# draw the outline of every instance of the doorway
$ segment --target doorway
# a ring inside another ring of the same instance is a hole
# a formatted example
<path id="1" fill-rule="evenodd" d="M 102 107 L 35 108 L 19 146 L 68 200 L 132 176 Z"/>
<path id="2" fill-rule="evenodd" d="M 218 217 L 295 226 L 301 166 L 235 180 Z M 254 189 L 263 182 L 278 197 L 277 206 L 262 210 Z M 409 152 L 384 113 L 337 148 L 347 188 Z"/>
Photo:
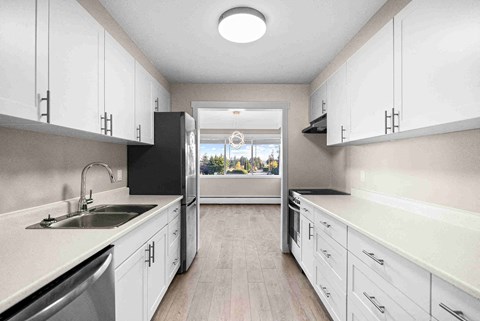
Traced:
<path id="1" fill-rule="evenodd" d="M 288 194 L 288 178 L 287 163 L 288 147 L 287 143 L 288 119 L 289 102 L 234 102 L 192 101 L 192 107 L 199 131 L 197 144 L 199 148 L 197 186 L 202 203 L 202 195 L 207 196 L 203 199 L 205 203 L 241 204 L 280 204 L 281 215 L 279 224 L 280 242 L 279 246 L 282 252 L 288 252 L 288 212 L 285 205 Z M 223 186 L 223 193 L 218 192 Z M 264 194 L 258 191 L 263 188 Z"/>

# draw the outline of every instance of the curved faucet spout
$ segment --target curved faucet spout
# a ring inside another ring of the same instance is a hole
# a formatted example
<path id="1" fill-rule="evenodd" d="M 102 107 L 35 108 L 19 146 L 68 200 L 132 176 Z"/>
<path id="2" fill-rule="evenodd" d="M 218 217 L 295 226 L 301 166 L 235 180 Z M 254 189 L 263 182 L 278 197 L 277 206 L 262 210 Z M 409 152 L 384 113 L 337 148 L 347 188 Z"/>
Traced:
<path id="1" fill-rule="evenodd" d="M 86 176 L 89 169 L 94 166 L 99 166 L 104 167 L 107 171 L 109 175 L 111 184 L 116 182 L 116 180 L 112 170 L 108 164 L 100 162 L 93 162 L 87 165 L 86 165 L 82 171 L 81 178 L 81 186 L 80 197 L 78 205 L 78 210 L 79 212 L 83 212 L 87 211 L 87 206 L 89 202 L 90 201 L 86 199 Z"/>

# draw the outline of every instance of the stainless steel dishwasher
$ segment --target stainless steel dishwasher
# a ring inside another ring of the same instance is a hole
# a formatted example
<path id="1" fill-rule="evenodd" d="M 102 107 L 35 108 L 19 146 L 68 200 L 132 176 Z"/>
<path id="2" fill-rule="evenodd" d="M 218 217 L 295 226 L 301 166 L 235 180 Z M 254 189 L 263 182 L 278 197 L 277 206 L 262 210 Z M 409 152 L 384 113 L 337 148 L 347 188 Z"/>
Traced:
<path id="1" fill-rule="evenodd" d="M 54 321 L 78 321 L 82 320 L 95 321 L 115 321 L 115 302 L 113 256 L 113 246 L 109 246 L 58 278 L 20 302 L 0 315 L 0 320 L 17 321 L 41 321 L 45 320 Z"/>

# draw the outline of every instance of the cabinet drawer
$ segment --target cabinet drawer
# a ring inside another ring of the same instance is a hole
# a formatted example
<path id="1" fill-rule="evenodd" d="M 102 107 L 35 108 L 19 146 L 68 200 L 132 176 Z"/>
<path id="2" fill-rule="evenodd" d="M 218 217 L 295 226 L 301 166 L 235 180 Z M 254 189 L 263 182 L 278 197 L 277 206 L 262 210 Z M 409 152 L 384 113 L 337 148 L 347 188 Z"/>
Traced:
<path id="1" fill-rule="evenodd" d="M 315 255 L 316 259 L 322 261 L 331 269 L 332 275 L 331 281 L 338 283 L 337 284 L 344 289 L 346 289 L 347 258 L 347 250 L 328 236 L 321 230 L 316 230 L 315 245 Z"/>
<path id="2" fill-rule="evenodd" d="M 300 213 L 306 217 L 306 218 L 312 222 L 314 222 L 314 207 L 308 203 L 300 199 Z"/>
<path id="3" fill-rule="evenodd" d="M 349 265 L 348 269 L 349 277 L 348 294 L 349 306 L 354 304 L 365 307 L 370 314 L 369 320 L 396 321 L 425 321 L 430 320 L 430 315 L 415 304 L 411 297 L 408 297 L 386 281 L 364 263 L 352 254 L 348 254 L 348 259 Z"/>
<path id="4" fill-rule="evenodd" d="M 181 207 L 180 202 L 179 202 L 175 204 L 168 209 L 168 222 L 170 222 L 177 217 L 178 217 L 181 211 Z"/>
<path id="5" fill-rule="evenodd" d="M 477 299 L 448 283 L 434 276 L 432 278 L 432 314 L 438 321 L 451 321 L 466 320 L 471 321 L 480 320 L 480 300 Z"/>
<path id="6" fill-rule="evenodd" d="M 315 259 L 315 283 L 314 287 L 318 295 L 327 309 L 330 315 L 334 321 L 344 321 L 347 307 L 346 304 L 347 303 L 346 298 L 345 287 L 341 288 L 336 282 L 331 282 L 332 274 L 330 267 L 321 259 Z"/>
<path id="7" fill-rule="evenodd" d="M 117 267 L 123 262 L 143 244 L 156 233 L 167 225 L 167 212 L 168 211 L 164 210 L 148 221 L 122 237 L 114 242 L 114 266 Z"/>
<path id="8" fill-rule="evenodd" d="M 406 295 L 408 296 L 422 308 L 426 311 L 429 311 L 430 303 L 430 273 L 404 258 L 387 249 L 383 246 L 356 231 L 349 229 L 348 242 L 348 250 L 366 264 L 369 268 L 377 273 L 389 283 L 393 285 Z"/>
<path id="9" fill-rule="evenodd" d="M 169 247 L 168 252 L 167 268 L 168 274 L 168 282 L 170 282 L 173 278 L 178 270 L 178 269 L 180 265 L 180 244 L 179 240 L 171 244 L 173 245 Z"/>
<path id="10" fill-rule="evenodd" d="M 327 235 L 332 238 L 341 245 L 346 248 L 347 244 L 347 226 L 335 219 L 331 216 L 323 212 L 319 209 L 315 209 L 315 224 L 316 228 L 323 231 Z"/>
<path id="11" fill-rule="evenodd" d="M 178 239 L 180 235 L 180 216 L 177 216 L 176 218 L 171 221 L 168 225 L 168 245 L 170 245 Z"/>

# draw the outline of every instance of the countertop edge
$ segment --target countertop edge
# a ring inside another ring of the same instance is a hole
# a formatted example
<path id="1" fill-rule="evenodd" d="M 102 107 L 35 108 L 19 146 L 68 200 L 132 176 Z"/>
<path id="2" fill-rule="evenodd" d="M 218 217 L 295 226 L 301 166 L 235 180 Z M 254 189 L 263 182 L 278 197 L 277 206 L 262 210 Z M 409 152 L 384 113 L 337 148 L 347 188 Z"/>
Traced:
<path id="1" fill-rule="evenodd" d="M 334 213 L 322 206 L 302 196 L 301 199 L 312 205 L 346 225 L 350 228 L 352 228 L 382 245 L 388 249 L 401 256 L 422 268 L 436 276 L 453 285 L 474 297 L 480 300 L 480 290 L 467 283 L 463 282 L 446 272 L 438 268 L 423 261 L 417 257 L 395 246 L 388 242 L 353 223 Z M 412 213 L 412 215 L 417 215 L 419 214 Z M 379 204 L 383 206 L 388 206 L 383 204 Z"/>
<path id="2" fill-rule="evenodd" d="M 34 283 L 19 290 L 0 302 L 0 313 L 2 313 L 54 280 L 73 268 L 90 257 L 116 241 L 122 237 L 155 217 L 176 202 L 180 201 L 184 197 L 180 195 L 129 195 L 129 197 L 144 196 L 160 196 L 164 197 L 166 196 L 173 197 L 172 200 L 160 207 L 158 205 L 152 209 L 140 215 L 138 220 L 131 220 L 116 230 L 119 232 L 107 238 L 96 246 L 82 253 L 73 260 L 53 270 L 49 274 L 45 274 L 43 278 L 39 279 Z"/>

